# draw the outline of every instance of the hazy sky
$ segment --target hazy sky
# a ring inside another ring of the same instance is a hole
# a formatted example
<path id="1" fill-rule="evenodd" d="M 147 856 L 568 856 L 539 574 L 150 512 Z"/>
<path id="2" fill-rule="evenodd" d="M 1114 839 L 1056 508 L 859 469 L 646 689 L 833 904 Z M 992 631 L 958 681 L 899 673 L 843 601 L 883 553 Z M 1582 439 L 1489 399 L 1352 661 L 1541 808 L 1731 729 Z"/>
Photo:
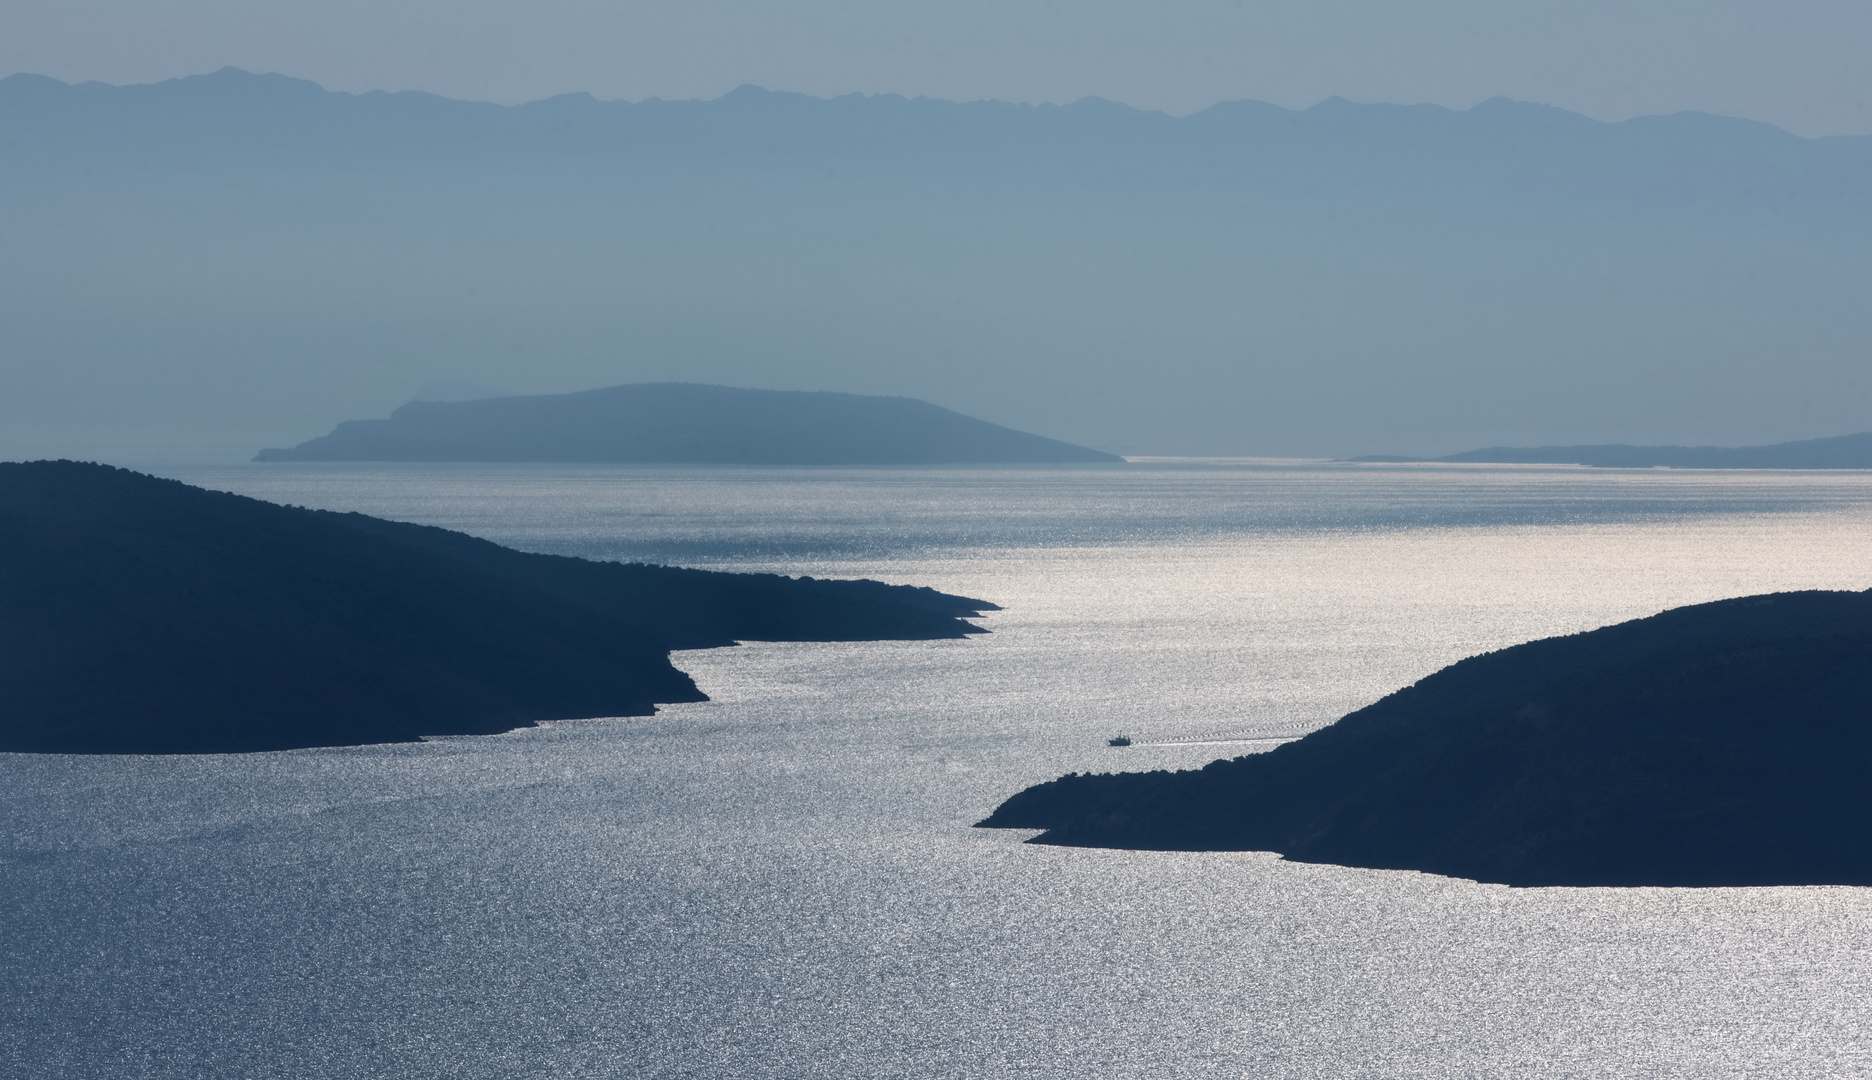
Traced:
<path id="1" fill-rule="evenodd" d="M 69 80 L 150 81 L 232 65 L 311 78 L 335 89 L 424 89 L 453 96 L 511 102 L 582 89 L 603 98 L 712 97 L 744 82 L 823 95 L 855 91 L 1057 102 L 1092 94 L 1178 113 L 1245 96 L 1301 107 L 1335 94 L 1366 101 L 1434 102 L 1461 107 L 1496 94 L 1560 105 L 1604 119 L 1694 108 L 1770 121 L 1805 135 L 1872 132 L 1872 1 L 1846 0 L 1319 0 L 1277 3 L 1243 0 L 385 0 L 8 0 L 0 9 L 0 74 L 29 70 Z"/>

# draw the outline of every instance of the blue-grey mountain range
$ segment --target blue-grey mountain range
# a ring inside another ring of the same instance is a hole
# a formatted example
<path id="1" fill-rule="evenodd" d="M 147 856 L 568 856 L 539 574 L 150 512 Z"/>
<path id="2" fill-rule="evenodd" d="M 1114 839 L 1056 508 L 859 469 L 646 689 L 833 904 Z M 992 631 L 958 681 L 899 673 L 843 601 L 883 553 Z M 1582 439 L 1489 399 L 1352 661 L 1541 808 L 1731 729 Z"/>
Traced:
<path id="1" fill-rule="evenodd" d="M 908 396 L 1070 442 L 1135 454 L 1440 454 L 1480 445 L 1747 444 L 1836 435 L 1872 427 L 1872 137 L 1802 139 L 1763 124 L 1694 113 L 1606 124 L 1553 108 L 1495 99 L 1467 110 L 1327 101 L 1303 111 L 1238 101 L 1179 118 L 1092 99 L 1061 107 L 855 96 L 824 100 L 748 87 L 713 101 L 602 102 L 576 94 L 509 108 L 412 93 L 334 94 L 302 80 L 230 70 L 145 86 L 72 85 L 24 74 L 0 82 L 0 455 L 200 450 L 234 455 L 305 440 L 346 416 L 379 415 L 426 382 L 463 379 L 535 394 L 641 381 L 689 381 Z"/>

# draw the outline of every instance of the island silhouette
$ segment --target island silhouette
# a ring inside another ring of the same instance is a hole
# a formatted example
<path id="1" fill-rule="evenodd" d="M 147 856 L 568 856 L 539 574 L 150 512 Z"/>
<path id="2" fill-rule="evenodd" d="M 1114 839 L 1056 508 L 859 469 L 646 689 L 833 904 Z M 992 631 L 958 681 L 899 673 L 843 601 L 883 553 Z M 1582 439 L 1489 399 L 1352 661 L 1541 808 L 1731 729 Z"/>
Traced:
<path id="1" fill-rule="evenodd" d="M 1872 469 L 1872 432 L 1755 446 L 1731 447 L 1705 446 L 1643 446 L 1620 444 L 1531 447 L 1493 447 L 1432 458 L 1416 458 L 1393 455 L 1370 455 L 1345 459 L 1354 462 L 1381 463 L 1441 462 L 1545 464 L 1567 464 L 1619 468 L 1669 467 L 1691 469 Z"/>
<path id="2" fill-rule="evenodd" d="M 428 736 L 497 733 L 556 719 L 649 715 L 659 703 L 706 701 L 691 679 L 671 664 L 668 652 L 755 640 L 830 641 L 958 638 L 987 631 L 963 621 L 996 605 L 918 587 L 611 563 L 520 552 L 456 532 L 366 516 L 283 506 L 97 464 L 39 460 L 0 468 L 0 751 L 99 753 L 213 753 L 412 741 Z"/>
<path id="3" fill-rule="evenodd" d="M 915 399 L 826 392 L 775 391 L 684 383 L 641 383 L 566 394 L 408 402 L 384 420 L 343 421 L 333 432 L 290 448 L 261 450 L 256 461 L 524 461 L 825 466 L 1123 462 L 1118 456 L 999 426 Z"/>
<path id="4" fill-rule="evenodd" d="M 1746 597 L 1692 606 L 1579 634 L 1536 641 L 1460 661 L 1296 741 L 1194 770 L 1067 776 L 1015 793 L 979 826 L 1045 830 L 1031 842 L 1076 846 L 1195 851 L 1268 850 L 1298 861 L 1425 872 L 1519 886 L 1720 886 L 1872 883 L 1872 606 L 1872 592 L 1795 592 Z"/>

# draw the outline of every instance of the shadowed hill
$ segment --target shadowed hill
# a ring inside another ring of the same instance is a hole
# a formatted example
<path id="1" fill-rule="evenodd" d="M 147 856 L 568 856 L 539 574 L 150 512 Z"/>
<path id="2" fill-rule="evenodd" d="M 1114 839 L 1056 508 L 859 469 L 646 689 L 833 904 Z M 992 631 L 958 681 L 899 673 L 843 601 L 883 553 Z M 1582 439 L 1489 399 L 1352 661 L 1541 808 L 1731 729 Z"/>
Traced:
<path id="1" fill-rule="evenodd" d="M 1731 447 L 1703 446 L 1640 446 L 1621 444 L 1533 447 L 1493 447 L 1426 460 L 1377 454 L 1348 460 L 1366 462 L 1392 462 L 1427 461 L 1465 463 L 1572 464 L 1601 467 L 1645 468 L 1658 466 L 1691 469 L 1872 469 L 1872 432 L 1757 446 Z"/>
<path id="2" fill-rule="evenodd" d="M 1415 870 L 1515 885 L 1675 885 L 1872 884 L 1872 809 L 1864 779 L 1872 769 L 1872 593 L 1806 592 L 1757 596 L 1687 607 L 1581 634 L 1537 641 L 1464 660 L 1296 742 L 1190 771 L 1068 776 L 1019 792 L 981 825 L 1046 829 L 1038 843 L 1146 849 L 1276 851 L 1298 861 Z"/>
<path id="3" fill-rule="evenodd" d="M 0 463 L 0 750 L 86 752 L 229 752 L 415 740 L 424 735 L 494 733 L 551 719 L 651 714 L 656 703 L 706 700 L 690 679 L 669 663 L 668 650 L 726 645 L 738 640 L 849 640 L 954 638 L 983 631 L 961 620 L 994 605 L 915 587 L 615 564 L 520 552 L 443 529 L 277 505 L 103 466 L 68 462 Z"/>
<path id="4" fill-rule="evenodd" d="M 1122 462 L 1117 456 L 1002 427 L 914 399 L 833 393 L 756 390 L 683 383 L 648 383 L 556 395 L 505 397 L 456 402 L 412 401 L 384 420 L 347 421 L 328 434 L 290 449 L 263 450 L 255 460 L 490 461 L 550 461 L 791 465 L 1053 463 Z"/>

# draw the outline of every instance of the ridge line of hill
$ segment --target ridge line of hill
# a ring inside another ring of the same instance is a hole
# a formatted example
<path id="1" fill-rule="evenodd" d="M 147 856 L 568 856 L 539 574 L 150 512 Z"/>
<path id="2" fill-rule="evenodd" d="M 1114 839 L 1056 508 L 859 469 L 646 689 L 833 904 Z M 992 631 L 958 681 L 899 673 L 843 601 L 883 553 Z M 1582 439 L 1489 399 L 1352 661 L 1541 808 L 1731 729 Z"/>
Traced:
<path id="1" fill-rule="evenodd" d="M 1872 469 L 1872 431 L 1841 436 L 1742 447 L 1609 444 L 1527 447 L 1497 446 L 1432 458 L 1418 458 L 1395 455 L 1367 455 L 1343 460 L 1362 463 L 1440 463 L 1563 464 L 1615 468 L 1756 469 Z"/>

